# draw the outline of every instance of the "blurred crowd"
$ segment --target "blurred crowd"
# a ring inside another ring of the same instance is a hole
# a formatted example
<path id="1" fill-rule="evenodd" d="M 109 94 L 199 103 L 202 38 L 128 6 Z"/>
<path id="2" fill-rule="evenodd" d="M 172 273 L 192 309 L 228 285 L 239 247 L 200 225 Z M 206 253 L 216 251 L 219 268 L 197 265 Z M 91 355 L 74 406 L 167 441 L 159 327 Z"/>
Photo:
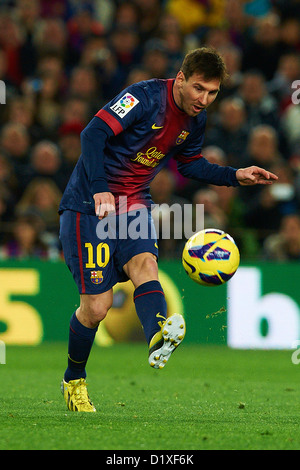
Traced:
<path id="1" fill-rule="evenodd" d="M 205 204 L 205 226 L 226 230 L 237 240 L 244 259 L 300 260 L 300 103 L 300 34 L 300 0 L 10 0 L 0 0 L 0 78 L 6 87 L 6 102 L 0 105 L 0 259 L 36 257 L 43 259 L 57 259 L 62 256 L 58 237 L 59 227 L 58 205 L 67 182 L 80 154 L 80 133 L 92 117 L 103 105 L 131 83 L 152 78 L 170 78 L 175 76 L 187 51 L 203 45 L 214 46 L 223 56 L 230 75 L 214 104 L 208 109 L 208 121 L 203 154 L 209 161 L 238 168 L 254 164 L 270 170 L 280 176 L 277 185 L 235 188 L 202 185 L 179 176 L 174 161 L 156 177 L 152 185 L 152 196 L 156 203 Z M 178 256 L 185 240 L 160 241 L 160 257 Z"/>

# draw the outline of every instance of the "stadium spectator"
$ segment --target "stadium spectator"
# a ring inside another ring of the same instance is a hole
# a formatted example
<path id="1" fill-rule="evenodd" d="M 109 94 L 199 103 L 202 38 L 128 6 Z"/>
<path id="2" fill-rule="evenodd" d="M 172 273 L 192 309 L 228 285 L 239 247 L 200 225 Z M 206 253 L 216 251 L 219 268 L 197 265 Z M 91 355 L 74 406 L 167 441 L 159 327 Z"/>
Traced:
<path id="1" fill-rule="evenodd" d="M 30 213 L 38 216 L 44 222 L 44 230 L 53 234 L 58 238 L 59 222 L 59 218 L 57 208 L 62 195 L 60 191 L 51 178 L 35 178 L 29 183 L 16 207 L 16 214 Z"/>
<path id="2" fill-rule="evenodd" d="M 162 15 L 160 22 L 158 27 L 157 38 L 161 40 L 165 48 L 165 50 L 168 56 L 168 63 L 169 75 L 173 77 L 180 66 L 182 62 L 184 55 L 183 51 L 185 50 L 185 38 L 182 34 L 180 30 L 179 25 L 175 18 L 174 18 L 169 15 Z"/>
<path id="3" fill-rule="evenodd" d="M 264 243 L 262 255 L 264 259 L 283 262 L 292 261 L 300 261 L 300 217 L 298 213 L 284 216 L 281 221 L 279 232 L 271 235 L 267 237 Z"/>
<path id="4" fill-rule="evenodd" d="M 246 14 L 254 19 L 263 17 L 269 13 L 270 13 L 271 9 L 271 1 L 269 0 L 252 0 L 244 2 L 243 3 L 243 9 L 245 13 Z"/>
<path id="5" fill-rule="evenodd" d="M 212 122 L 211 127 L 209 128 L 205 142 L 206 145 L 215 145 L 221 148 L 225 152 L 229 164 L 233 166 L 244 164 L 243 160 L 243 156 L 247 142 L 247 124 L 245 108 L 243 101 L 241 99 L 234 97 L 229 97 L 221 101 L 219 108 L 219 111 L 216 115 L 216 122 Z"/>
<path id="6" fill-rule="evenodd" d="M 223 23 L 224 18 L 225 2 L 220 2 L 217 0 L 212 0 L 208 2 L 200 2 L 196 0 L 168 0 L 166 3 L 166 8 L 169 13 L 176 17 L 180 25 L 181 30 L 183 34 L 197 33 L 199 29 L 202 25 L 207 28 L 210 27 L 221 27 Z"/>
<path id="7" fill-rule="evenodd" d="M 138 30 L 141 19 L 142 18 L 141 11 L 138 4 L 134 1 L 125 1 L 121 2 L 115 10 L 111 29 L 116 27 L 121 26 L 132 28 Z"/>
<path id="8" fill-rule="evenodd" d="M 138 68 L 133 68 L 129 74 L 126 81 L 126 87 L 132 84 L 139 82 L 139 81 L 148 80 L 152 78 L 153 78 L 150 73 L 150 72 L 146 70 L 142 67 L 136 67 Z"/>
<path id="9" fill-rule="evenodd" d="M 22 214 L 16 218 L 12 224 L 11 232 L 7 236 L 5 241 L 0 246 L 0 259 L 5 259 L 9 258 L 16 259 L 26 259 L 31 258 L 46 259 L 50 259 L 50 248 L 42 241 L 41 236 L 43 227 L 43 223 L 38 216 L 30 214 Z"/>
<path id="10" fill-rule="evenodd" d="M 290 157 L 291 163 L 294 166 L 296 160 L 299 164 L 300 158 L 300 135 L 299 131 L 300 127 L 300 106 L 296 104 L 291 104 L 284 112 L 281 118 L 281 128 L 288 145 L 287 147 L 288 153 Z"/>
<path id="11" fill-rule="evenodd" d="M 97 99 L 99 103 L 111 99 L 115 94 L 119 92 L 123 85 L 128 73 L 126 70 L 121 71 L 118 64 L 116 53 L 111 46 L 109 36 L 100 35 L 102 36 L 93 36 L 87 40 L 80 56 L 80 65 L 92 68 L 97 76 L 99 93 Z"/>
<path id="12" fill-rule="evenodd" d="M 134 0 L 140 11 L 139 29 L 141 44 L 145 43 L 145 42 L 156 34 L 161 16 L 163 9 L 162 2 L 159 0 Z"/>
<path id="13" fill-rule="evenodd" d="M 75 122 L 78 122 L 84 125 L 87 124 L 88 119 L 91 114 L 90 103 L 80 97 L 76 96 L 71 96 L 66 98 L 62 104 L 61 116 L 59 121 L 58 126 Z"/>
<path id="14" fill-rule="evenodd" d="M 248 43 L 243 55 L 243 71 L 248 71 L 254 69 L 259 70 L 263 77 L 267 81 L 272 79 L 277 69 L 279 59 L 283 51 L 280 42 L 280 17 L 275 12 L 271 12 L 264 16 L 256 18 L 253 27 L 253 38 Z"/>
<path id="15" fill-rule="evenodd" d="M 206 31 L 205 36 L 205 44 L 217 50 L 221 50 L 223 48 L 227 47 L 231 44 L 231 40 L 229 31 L 228 30 L 224 28 L 220 28 L 216 27 L 217 28 L 211 28 Z"/>
<path id="16" fill-rule="evenodd" d="M 13 16 L 13 14 L 8 9 L 0 10 L 0 47 L 4 54 L 6 66 L 6 77 L 15 87 L 19 87 L 23 79 L 23 76 L 21 66 L 21 54 L 20 54 L 22 42 L 22 35 L 21 26 Z"/>
<path id="17" fill-rule="evenodd" d="M 120 75 L 120 79 L 119 84 L 123 87 L 129 72 L 131 68 L 135 67 L 140 63 L 142 56 L 142 50 L 140 46 L 139 35 L 137 30 L 133 28 L 119 25 L 118 27 L 111 32 L 109 42 L 116 61 L 116 67 L 117 75 Z"/>
<path id="18" fill-rule="evenodd" d="M 279 127 L 279 109 L 278 104 L 273 96 L 270 95 L 267 90 L 267 83 L 261 72 L 255 71 L 249 71 L 243 75 L 242 81 L 238 91 L 238 96 L 243 100 L 246 112 L 246 118 L 248 129 L 259 124 L 267 124 L 272 126 L 277 130 Z"/>
<path id="19" fill-rule="evenodd" d="M 224 186 L 214 186 L 213 188 L 215 192 L 218 196 L 218 203 L 220 208 L 226 215 L 228 222 L 228 229 L 232 230 L 236 230 L 238 228 L 244 228 L 244 204 L 241 198 L 239 197 L 238 192 L 233 190 L 233 188 Z M 203 149 L 203 156 L 211 163 L 215 163 L 224 166 L 228 164 L 228 160 L 226 154 L 219 147 L 213 146 L 208 146 Z M 212 187 L 209 184 L 208 188 Z"/>
<path id="20" fill-rule="evenodd" d="M 36 107 L 34 101 L 30 97 L 26 96 L 14 95 L 10 100 L 9 98 L 6 108 L 6 114 L 7 122 L 12 123 L 16 123 L 20 124 L 26 128 L 28 132 L 30 139 L 30 143 L 33 144 L 37 142 L 43 136 L 45 131 L 41 125 L 36 121 Z"/>
<path id="21" fill-rule="evenodd" d="M 300 211 L 300 201 L 297 192 L 297 174 L 291 167 L 288 163 L 289 162 L 281 161 L 276 163 L 271 167 L 273 171 L 277 171 L 279 176 L 279 182 L 278 186 L 275 191 L 274 188 L 271 192 L 276 199 L 280 202 L 280 207 L 282 216 Z"/>
<path id="22" fill-rule="evenodd" d="M 24 181 L 28 176 L 30 172 L 29 166 L 30 138 L 27 128 L 21 124 L 8 122 L 8 123 L 4 125 L 0 131 L 0 148 L 6 155 L 13 167 L 16 177 L 18 181 L 19 189 L 18 191 L 19 195 L 24 191 Z"/>
<path id="23" fill-rule="evenodd" d="M 280 30 L 280 40 L 283 49 L 285 53 L 298 52 L 299 54 L 300 48 L 300 19 L 299 14 L 295 16 L 288 16 L 281 21 Z"/>
<path id="24" fill-rule="evenodd" d="M 159 78 L 163 76 L 169 79 L 169 63 L 167 51 L 165 47 L 163 42 L 157 40 L 155 41 L 151 41 L 146 44 L 145 51 L 143 57 L 143 66 L 148 73 L 153 78 Z"/>
<path id="25" fill-rule="evenodd" d="M 20 68 L 22 73 L 23 79 L 26 77 L 31 77 L 35 74 L 38 58 L 38 54 L 36 46 L 33 39 L 40 20 L 40 2 L 37 0 L 19 0 L 16 2 L 15 15 L 22 32 L 22 39 L 20 47 Z"/>
<path id="26" fill-rule="evenodd" d="M 76 66 L 72 71 L 70 77 L 68 95 L 78 97 L 87 102 L 91 106 L 96 106 L 95 101 L 97 99 L 99 91 L 95 72 L 93 68 L 82 66 Z"/>
<path id="27" fill-rule="evenodd" d="M 268 125 L 257 125 L 250 130 L 247 143 L 245 147 L 244 159 L 245 165 L 263 165 L 271 171 L 271 168 L 276 164 L 280 163 L 285 160 L 280 153 L 279 148 L 278 136 L 274 128 Z M 245 203 L 249 199 L 251 200 L 259 194 L 263 188 L 259 187 L 255 188 L 244 188 L 244 192 L 240 191 L 240 196 Z"/>
<path id="28" fill-rule="evenodd" d="M 243 77 L 241 70 L 241 65 L 242 53 L 241 49 L 236 46 L 229 44 L 230 45 L 220 47 L 220 50 L 227 68 L 229 76 L 224 83 L 222 88 L 220 92 L 220 98 L 223 99 L 230 96 L 237 94 L 239 88 L 241 84 Z"/>
<path id="29" fill-rule="evenodd" d="M 0 151 L 0 187 L 7 192 L 10 196 L 12 200 L 16 201 L 16 197 L 19 189 L 18 185 L 18 181 L 14 171 L 14 168 L 10 160 L 6 155 L 6 154 Z"/>
<path id="30" fill-rule="evenodd" d="M 249 203 L 246 207 L 245 218 L 246 226 L 255 230 L 258 246 L 262 247 L 263 243 L 267 236 L 279 230 L 280 222 L 281 218 L 280 203 L 268 188 L 265 188 L 257 194 L 255 198 L 249 200 Z"/>
<path id="31" fill-rule="evenodd" d="M 74 13 L 68 21 L 67 26 L 68 39 L 72 52 L 74 59 L 79 60 L 83 49 L 88 39 L 94 36 L 98 36 L 104 33 L 104 28 L 100 21 L 96 17 L 95 19 L 93 8 L 89 4 L 81 2 L 77 2 Z"/>
<path id="32" fill-rule="evenodd" d="M 260 191 L 249 193 L 248 201 L 245 205 L 245 221 L 247 226 L 254 228 L 257 232 L 257 239 L 261 247 L 267 236 L 268 236 L 279 230 L 281 221 L 286 215 L 299 212 L 299 204 L 297 200 L 295 189 L 294 174 L 286 161 L 274 161 L 273 165 L 269 165 L 270 171 L 278 171 L 279 177 L 278 186 L 272 188 L 267 187 Z"/>
<path id="33" fill-rule="evenodd" d="M 248 151 L 246 160 L 247 164 L 252 165 L 265 165 L 268 169 L 276 163 L 281 161 L 283 158 L 279 151 L 279 146 L 278 137 L 276 132 L 272 126 L 266 125 L 257 125 L 251 129 L 248 139 L 248 143 L 247 147 Z"/>
<path id="34" fill-rule="evenodd" d="M 8 68 L 6 55 L 0 44 L 0 79 L 5 85 L 5 97 L 1 96 L 0 102 L 0 125 L 5 123 L 7 118 L 5 106 L 1 106 L 4 102 L 8 103 L 10 99 L 13 99 L 17 93 L 17 88 L 15 84 L 11 81 L 7 73 Z"/>
<path id="35" fill-rule="evenodd" d="M 13 217 L 14 201 L 11 194 L 6 187 L 1 185 L 0 188 L 0 245 L 7 239 Z M 0 172 L 1 170 L 1 160 L 0 162 Z"/>
<path id="36" fill-rule="evenodd" d="M 193 205 L 203 205 L 204 213 L 204 228 L 217 228 L 226 231 L 228 224 L 228 220 L 227 215 L 220 206 L 220 202 L 218 193 L 212 188 L 205 188 L 199 190 L 195 192 L 193 199 Z"/>
<path id="37" fill-rule="evenodd" d="M 45 135 L 53 136 L 61 111 L 61 105 L 59 97 L 59 82 L 54 75 L 45 75 L 38 79 L 34 79 L 27 84 L 27 86 L 32 87 L 32 96 L 34 100 L 36 108 L 36 121 L 38 125 L 43 127 Z"/>
<path id="38" fill-rule="evenodd" d="M 84 128 L 84 126 L 82 123 L 75 121 L 71 121 L 62 125 L 58 130 L 58 136 L 59 134 L 58 142 L 61 150 L 62 156 L 62 165 L 64 176 L 63 180 L 65 185 L 66 180 L 71 174 L 76 164 L 81 152 L 80 134 Z M 59 188 L 62 190 L 65 188 L 58 184 Z"/>
<path id="39" fill-rule="evenodd" d="M 276 99 L 278 103 L 280 115 L 283 113 L 292 102 L 292 85 L 294 81 L 299 79 L 300 75 L 300 58 L 298 53 L 292 52 L 290 53 L 284 54 L 280 57 L 278 68 L 275 73 L 273 79 L 266 85 L 269 91 Z"/>
<path id="40" fill-rule="evenodd" d="M 46 17 L 39 20 L 34 33 L 33 39 L 36 49 L 36 53 L 40 56 L 50 53 L 55 53 L 59 55 L 63 58 L 65 65 L 70 66 L 74 64 L 70 64 L 72 57 L 70 53 L 68 38 L 68 34 L 66 26 L 62 18 L 56 17 Z"/>
<path id="41" fill-rule="evenodd" d="M 37 78 L 49 76 L 54 77 L 57 83 L 58 90 L 59 96 L 63 96 L 67 93 L 68 77 L 67 72 L 69 71 L 65 69 L 65 64 L 63 58 L 59 52 L 51 51 L 44 53 L 38 57 L 36 69 L 34 73 L 31 78 Z"/>
<path id="42" fill-rule="evenodd" d="M 60 148 L 54 142 L 46 140 L 40 140 L 32 149 L 30 161 L 31 174 L 27 184 L 34 179 L 39 178 L 50 178 L 62 192 L 66 185 L 68 176 L 62 163 Z"/>

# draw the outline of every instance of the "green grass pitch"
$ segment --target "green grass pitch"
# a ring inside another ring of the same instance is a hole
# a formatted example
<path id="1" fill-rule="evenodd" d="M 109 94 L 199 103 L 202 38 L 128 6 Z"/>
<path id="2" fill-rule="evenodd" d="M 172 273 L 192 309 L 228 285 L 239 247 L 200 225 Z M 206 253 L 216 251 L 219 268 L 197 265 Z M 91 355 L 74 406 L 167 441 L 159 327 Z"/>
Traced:
<path id="1" fill-rule="evenodd" d="M 38 347 L 6 347 L 6 364 L 0 365 L 1 388 L 0 415 L 0 449 L 43 449 L 162 450 L 300 449 L 300 436 L 299 367 L 291 362 L 291 351 L 236 351 L 223 346 L 206 346 L 183 344 L 175 353 L 163 371 L 151 369 L 147 362 L 147 347 L 143 344 L 121 344 L 106 348 L 94 346 L 89 362 L 88 373 L 89 393 L 97 409 L 97 413 L 72 413 L 67 410 L 60 391 L 60 383 L 66 363 L 66 344 L 43 344 Z"/>

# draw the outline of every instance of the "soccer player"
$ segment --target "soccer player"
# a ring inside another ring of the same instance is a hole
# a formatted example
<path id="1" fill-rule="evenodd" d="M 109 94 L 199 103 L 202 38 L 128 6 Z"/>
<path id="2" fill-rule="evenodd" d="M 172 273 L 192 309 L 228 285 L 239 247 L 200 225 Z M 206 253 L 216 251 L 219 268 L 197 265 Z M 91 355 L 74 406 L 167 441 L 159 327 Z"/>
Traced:
<path id="1" fill-rule="evenodd" d="M 277 179 L 276 175 L 256 166 L 238 169 L 210 164 L 201 154 L 206 121 L 206 108 L 216 99 L 221 85 L 227 74 L 224 62 L 215 50 L 203 47 L 187 54 L 175 79 L 152 79 L 131 85 L 98 111 L 81 134 L 82 153 L 66 188 L 59 209 L 61 216 L 60 237 L 66 262 L 78 287 L 80 295 L 80 305 L 71 318 L 70 323 L 68 353 L 68 364 L 62 383 L 62 389 L 68 408 L 73 411 L 93 412 L 95 408 L 89 398 L 86 385 L 86 365 L 98 326 L 112 305 L 113 296 L 112 289 L 115 284 L 130 279 L 135 287 L 134 300 L 137 314 L 143 327 L 149 350 L 149 365 L 158 369 L 164 366 L 185 335 L 185 320 L 179 312 L 167 317 L 167 307 L 163 290 L 158 277 L 158 250 L 156 237 L 141 238 L 119 236 L 140 215 L 137 207 L 148 214 L 144 220 L 153 235 L 149 184 L 162 167 L 172 158 L 176 159 L 179 172 L 186 177 L 213 184 L 231 186 L 262 184 L 271 184 Z M 109 218 L 115 212 L 116 226 L 112 236 L 104 237 L 97 224 Z"/>

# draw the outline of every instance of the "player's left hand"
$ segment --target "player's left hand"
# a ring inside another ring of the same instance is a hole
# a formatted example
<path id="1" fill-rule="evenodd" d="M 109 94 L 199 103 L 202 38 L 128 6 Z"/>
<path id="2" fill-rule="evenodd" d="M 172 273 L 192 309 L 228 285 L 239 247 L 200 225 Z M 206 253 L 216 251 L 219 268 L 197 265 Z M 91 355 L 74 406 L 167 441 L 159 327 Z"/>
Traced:
<path id="1" fill-rule="evenodd" d="M 238 169 L 236 173 L 236 177 L 240 184 L 241 185 L 248 185 L 265 184 L 263 185 L 273 184 L 279 178 L 275 174 L 262 168 L 256 166 L 252 166 L 246 168 Z"/>

